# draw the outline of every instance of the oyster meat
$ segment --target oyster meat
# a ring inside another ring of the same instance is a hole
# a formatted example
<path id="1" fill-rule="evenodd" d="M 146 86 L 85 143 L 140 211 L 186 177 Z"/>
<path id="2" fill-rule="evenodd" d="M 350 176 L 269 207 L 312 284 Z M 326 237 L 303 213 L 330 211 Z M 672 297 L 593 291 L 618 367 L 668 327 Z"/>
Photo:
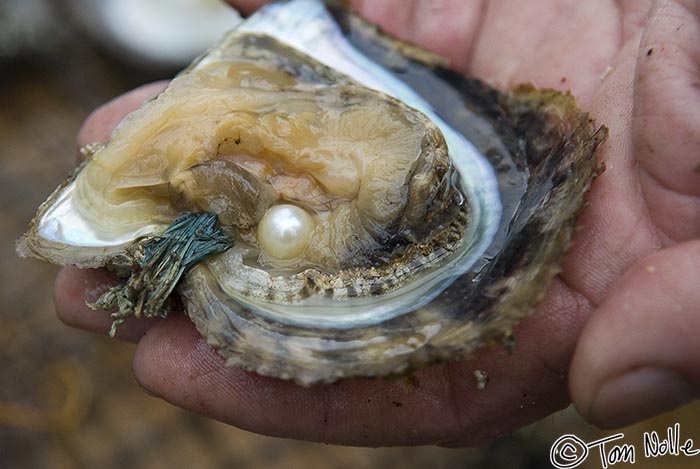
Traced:
<path id="1" fill-rule="evenodd" d="M 233 365 L 305 384 L 333 381 L 343 377 L 397 374 L 435 361 L 462 358 L 489 342 L 509 342 L 513 325 L 532 310 L 558 269 L 586 191 L 599 169 L 594 153 L 606 134 L 578 109 L 571 95 L 524 86 L 505 92 L 443 68 L 440 59 L 382 34 L 341 5 L 317 0 L 296 0 L 266 6 L 227 35 L 222 42 L 173 80 L 165 91 L 122 121 L 106 144 L 92 146 L 87 162 L 43 204 L 26 235 L 18 243 L 19 254 L 83 268 L 107 267 L 132 278 L 97 301 L 100 307 L 116 306 L 115 326 L 131 314 L 153 316 L 167 312 L 167 295 L 177 286 L 187 313 L 203 336 Z"/>

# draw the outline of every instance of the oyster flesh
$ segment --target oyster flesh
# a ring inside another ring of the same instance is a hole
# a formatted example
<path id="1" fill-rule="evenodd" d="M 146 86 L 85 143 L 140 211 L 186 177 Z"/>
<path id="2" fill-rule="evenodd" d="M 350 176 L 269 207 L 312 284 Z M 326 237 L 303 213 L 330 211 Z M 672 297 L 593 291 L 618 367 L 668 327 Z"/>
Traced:
<path id="1" fill-rule="evenodd" d="M 341 5 L 317 0 L 296 0 L 266 6 L 227 35 L 222 42 L 173 80 L 165 91 L 122 121 L 106 144 L 94 146 L 88 161 L 42 205 L 27 234 L 17 243 L 20 254 L 84 268 L 107 267 L 132 278 L 97 301 L 101 307 L 117 306 L 115 326 L 131 314 L 150 316 L 166 314 L 168 293 L 177 285 L 187 313 L 203 335 L 231 364 L 307 385 L 346 377 L 397 374 L 435 361 L 462 358 L 487 343 L 508 341 L 516 320 L 530 312 L 556 274 L 589 185 L 599 169 L 594 152 L 607 133 L 580 111 L 569 94 L 523 86 L 506 93 L 443 68 L 440 59 L 381 34 Z"/>

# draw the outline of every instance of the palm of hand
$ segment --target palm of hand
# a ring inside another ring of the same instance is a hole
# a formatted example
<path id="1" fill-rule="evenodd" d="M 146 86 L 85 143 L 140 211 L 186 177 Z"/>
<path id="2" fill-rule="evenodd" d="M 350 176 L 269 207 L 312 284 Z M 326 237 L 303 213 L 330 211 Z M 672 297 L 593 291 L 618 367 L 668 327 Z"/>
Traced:
<path id="1" fill-rule="evenodd" d="M 581 339 L 572 371 L 571 391 L 580 410 L 596 421 L 613 403 L 592 409 L 595 392 L 600 390 L 601 382 L 635 368 L 681 368 L 681 374 L 697 375 L 691 364 L 658 354 L 670 341 L 691 341 L 683 331 L 694 319 L 685 317 L 693 311 L 677 299 L 696 282 L 698 269 L 690 264 L 698 258 L 696 243 L 678 244 L 700 235 L 700 169 L 698 121 L 700 114 L 699 3 L 691 1 L 598 1 L 586 2 L 541 0 L 523 5 L 516 1 L 478 2 L 465 9 L 462 1 L 412 2 L 414 9 L 405 16 L 386 23 L 396 31 L 413 31 L 405 36 L 450 57 L 456 67 L 488 80 L 507 85 L 531 81 L 539 86 L 570 89 L 598 121 L 611 127 L 610 139 L 601 156 L 608 168 L 590 192 L 591 205 L 581 221 L 582 227 L 559 281 L 541 307 L 543 314 L 568 316 L 554 327 L 553 339 L 542 334 L 547 318 L 536 318 L 523 326 L 521 334 L 527 342 L 530 329 L 538 334 L 540 343 L 532 348 L 551 369 L 565 371 L 579 330 L 593 309 L 600 308 Z M 656 327 L 659 320 L 652 316 L 664 312 L 669 295 L 676 301 L 675 309 L 686 314 L 676 318 L 678 324 L 657 329 L 654 340 L 641 333 L 636 339 L 647 343 L 646 351 L 619 340 L 637 325 Z M 363 2 L 378 23 L 392 11 L 389 2 Z M 619 310 L 636 308 L 640 311 L 633 319 Z M 617 417 L 608 415 L 600 422 L 615 426 Z M 414 19 L 431 12 L 435 18 L 426 22 Z M 455 50 L 455 44 L 470 44 L 465 50 Z M 676 244 L 671 248 L 638 261 L 651 253 Z M 610 363 L 619 352 L 623 356 L 618 363 Z M 652 277 L 657 268 L 663 276 Z M 689 345 L 681 350 L 698 350 Z"/>
<path id="2" fill-rule="evenodd" d="M 353 1 L 365 17 L 397 35 L 447 56 L 457 69 L 505 86 L 529 81 L 539 86 L 572 90 L 586 110 L 612 130 L 602 153 L 608 169 L 595 183 L 582 226 L 564 269 L 534 317 L 525 320 L 516 331 L 519 346 L 512 356 L 501 350 L 486 350 L 473 362 L 434 366 L 417 374 L 420 385 L 417 389 L 398 382 L 358 380 L 308 389 L 221 366 L 221 359 L 205 345 L 186 319 L 177 318 L 154 325 L 140 342 L 133 365 L 136 376 L 145 387 L 179 405 L 253 431 L 280 436 L 350 444 L 476 444 L 495 437 L 568 405 L 567 373 L 582 330 L 593 310 L 598 308 L 581 339 L 571 375 L 573 396 L 581 411 L 596 420 L 591 402 L 603 380 L 624 371 L 607 362 L 618 337 L 610 331 L 625 329 L 630 321 L 618 311 L 622 295 L 635 295 L 635 289 L 649 288 L 650 281 L 638 278 L 650 272 L 641 264 L 619 281 L 635 262 L 660 248 L 693 238 L 700 233 L 700 186 L 697 182 L 700 157 L 690 158 L 700 149 L 700 135 L 690 127 L 698 120 L 700 53 L 691 47 L 700 42 L 697 4 L 691 1 L 601 0 L 540 0 L 523 3 L 518 0 L 491 2 L 382 0 Z M 75 293 L 77 272 L 71 270 L 59 283 L 57 302 L 58 309 L 77 308 L 85 293 Z M 677 248 L 657 253 L 650 261 L 661 268 L 685 254 Z M 473 370 L 485 369 L 492 379 L 486 391 L 476 391 Z M 263 2 L 247 0 L 230 3 L 252 7 Z M 633 349 L 631 361 L 648 359 Z M 698 268 L 688 274 L 699 276 Z"/>

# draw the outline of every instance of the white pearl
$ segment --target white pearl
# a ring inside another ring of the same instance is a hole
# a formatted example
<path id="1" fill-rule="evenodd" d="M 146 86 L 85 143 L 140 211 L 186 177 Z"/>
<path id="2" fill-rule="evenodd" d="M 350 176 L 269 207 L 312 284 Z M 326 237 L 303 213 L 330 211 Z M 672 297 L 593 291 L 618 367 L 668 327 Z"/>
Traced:
<path id="1" fill-rule="evenodd" d="M 265 213 L 258 226 L 258 240 L 262 247 L 269 255 L 281 259 L 291 259 L 302 253 L 308 244 L 310 236 L 315 226 L 315 222 L 312 216 L 302 208 L 288 204 L 274 205 Z"/>

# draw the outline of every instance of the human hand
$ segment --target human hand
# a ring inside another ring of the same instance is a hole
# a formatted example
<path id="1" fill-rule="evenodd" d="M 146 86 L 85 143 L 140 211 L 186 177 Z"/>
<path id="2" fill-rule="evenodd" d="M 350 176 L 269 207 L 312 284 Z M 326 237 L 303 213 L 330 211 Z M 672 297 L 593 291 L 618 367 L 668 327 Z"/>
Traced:
<path id="1" fill-rule="evenodd" d="M 418 387 L 394 380 L 347 380 L 334 385 L 305 388 L 226 366 L 182 314 L 163 321 L 129 321 L 118 331 L 121 338 L 139 343 L 134 358 L 134 375 L 145 388 L 175 404 L 246 429 L 270 435 L 336 443 L 364 445 L 419 444 L 471 445 L 486 442 L 568 405 L 567 381 L 576 406 L 589 421 L 604 426 L 618 426 L 646 417 L 694 397 L 700 387 L 700 343 L 693 334 L 700 326 L 700 241 L 691 241 L 700 234 L 700 41 L 700 7 L 697 1 L 605 0 L 540 0 L 524 3 L 513 0 L 490 2 L 397 0 L 353 2 L 365 17 L 397 35 L 447 56 L 455 68 L 503 86 L 529 81 L 541 87 L 570 89 L 597 121 L 610 127 L 610 137 L 601 154 L 608 170 L 594 183 L 576 240 L 563 269 L 534 316 L 524 320 L 516 330 L 517 346 L 512 356 L 499 349 L 484 350 L 470 362 L 435 365 L 417 373 Z M 85 307 L 115 280 L 107 272 L 65 268 L 55 284 L 58 316 L 71 325 L 106 333 L 112 320 Z M 106 140 L 118 121 L 165 85 L 143 87 L 102 107 L 89 118 L 79 136 L 79 144 Z M 492 380 L 484 391 L 477 391 L 473 370 L 486 370 Z M 238 0 L 230 2 L 249 12 L 263 2 Z"/>

